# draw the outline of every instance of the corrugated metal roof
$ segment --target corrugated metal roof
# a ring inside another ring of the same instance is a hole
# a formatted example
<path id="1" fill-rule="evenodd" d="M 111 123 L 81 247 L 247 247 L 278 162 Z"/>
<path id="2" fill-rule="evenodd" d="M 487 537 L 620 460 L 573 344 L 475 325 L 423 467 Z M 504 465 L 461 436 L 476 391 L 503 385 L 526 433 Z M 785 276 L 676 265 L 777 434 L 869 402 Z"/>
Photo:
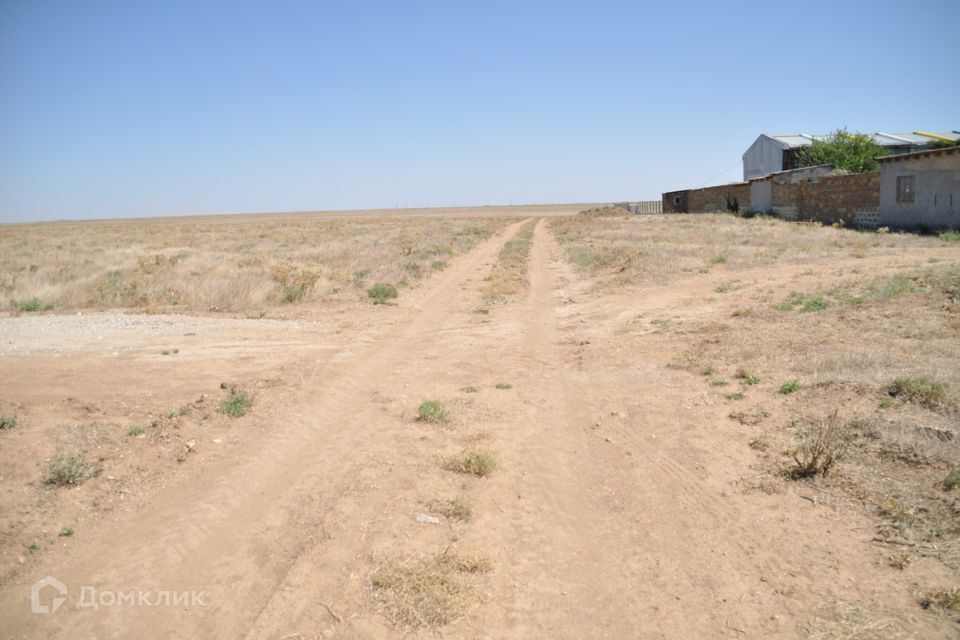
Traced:
<path id="1" fill-rule="evenodd" d="M 954 153 L 960 152 L 960 147 L 954 146 L 952 147 L 945 147 L 920 151 L 909 153 L 898 154 L 882 156 L 875 159 L 879 162 L 883 162 L 907 160 L 935 155 L 950 155 Z"/>
<path id="2" fill-rule="evenodd" d="M 865 134 L 876 143 L 883 146 L 917 145 L 925 145 L 935 142 L 933 138 L 912 132 L 877 132 Z M 815 140 L 827 140 L 831 134 L 789 134 L 768 136 L 790 148 L 809 146 Z M 957 132 L 932 132 L 937 135 L 957 140 L 958 136 Z"/>

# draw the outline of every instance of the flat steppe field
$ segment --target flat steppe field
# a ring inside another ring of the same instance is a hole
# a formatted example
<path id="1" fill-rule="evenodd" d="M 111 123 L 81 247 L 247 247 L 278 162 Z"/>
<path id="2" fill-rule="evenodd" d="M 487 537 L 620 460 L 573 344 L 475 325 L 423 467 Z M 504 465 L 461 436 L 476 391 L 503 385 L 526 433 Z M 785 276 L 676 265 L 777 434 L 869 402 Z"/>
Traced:
<path id="1" fill-rule="evenodd" d="M 960 623 L 960 245 L 950 233 L 940 237 L 863 231 L 724 214 L 628 216 L 606 208 L 567 205 L 443 210 L 236 216 L 1 226 L 0 236 L 0 638 L 285 638 L 957 638 Z M 31 604 L 53 606 L 57 587 L 47 585 L 31 603 L 31 585 L 48 575 L 66 586 L 65 602 L 51 613 L 32 613 Z"/>

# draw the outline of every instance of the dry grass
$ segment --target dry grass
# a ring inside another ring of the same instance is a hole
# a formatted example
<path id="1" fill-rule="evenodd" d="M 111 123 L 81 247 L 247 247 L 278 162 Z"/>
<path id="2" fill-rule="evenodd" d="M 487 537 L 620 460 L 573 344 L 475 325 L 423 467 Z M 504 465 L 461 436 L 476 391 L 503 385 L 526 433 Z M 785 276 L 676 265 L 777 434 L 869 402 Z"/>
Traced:
<path id="1" fill-rule="evenodd" d="M 483 296 L 488 304 L 502 301 L 507 297 L 520 292 L 526 285 L 527 280 L 526 276 L 530 249 L 536 220 L 532 220 L 521 227 L 519 231 L 506 243 L 500 252 L 497 262 L 486 279 L 487 283 L 483 290 Z"/>
<path id="2" fill-rule="evenodd" d="M 463 522 L 469 521 L 473 515 L 472 507 L 464 500 L 460 498 L 451 498 L 449 499 L 433 499 L 424 503 L 425 508 L 433 515 Z"/>
<path id="3" fill-rule="evenodd" d="M 63 310 L 97 308 L 135 308 L 175 311 L 222 311 L 245 312 L 304 301 L 364 298 L 366 288 L 377 282 L 391 283 L 401 287 L 411 285 L 510 222 L 510 218 L 401 218 L 345 220 L 327 220 L 306 216 L 287 218 L 252 216 L 214 219 L 145 220 L 0 226 L 0 300 L 14 310 Z"/>
<path id="4" fill-rule="evenodd" d="M 443 466 L 446 470 L 458 473 L 483 477 L 490 475 L 495 469 L 497 465 L 494 457 L 489 453 L 481 451 L 466 451 L 461 454 L 449 457 L 444 463 Z"/>
<path id="5" fill-rule="evenodd" d="M 950 568 L 960 571 L 960 524 L 955 487 L 960 485 L 960 359 L 960 255 L 944 252 L 949 244 L 935 237 L 873 233 L 764 219 L 744 219 L 722 215 L 610 217 L 580 216 L 549 221 L 569 260 L 594 282 L 593 292 L 619 304 L 621 288 L 673 285 L 664 289 L 664 301 L 641 296 L 642 304 L 658 305 L 653 313 L 672 318 L 653 332 L 638 322 L 628 328 L 633 334 L 675 349 L 671 364 L 690 372 L 690 383 L 722 405 L 725 414 L 749 427 L 762 423 L 763 435 L 744 431 L 744 446 L 750 446 L 769 472 L 764 482 L 786 488 L 784 474 L 808 478 L 803 490 L 843 511 L 873 514 L 876 542 L 898 553 L 893 565 L 904 567 L 920 555 L 934 556 Z M 822 621 L 813 637 L 897 637 L 896 624 L 848 607 L 840 620 Z M 717 292 L 717 282 L 734 272 L 738 286 Z M 674 286 L 684 288 L 673 297 Z"/>
<path id="6" fill-rule="evenodd" d="M 475 582 L 478 575 L 489 572 L 492 567 L 488 559 L 478 556 L 465 556 L 450 552 L 445 552 L 434 556 L 410 558 L 406 560 L 386 563 L 375 571 L 371 579 L 371 585 L 382 610 L 393 624 L 402 628 L 437 627 L 455 622 L 467 613 L 476 600 Z"/>
<path id="7" fill-rule="evenodd" d="M 584 272 L 593 276 L 600 287 L 620 287 L 662 285 L 684 276 L 716 270 L 727 272 L 780 264 L 813 263 L 819 260 L 867 255 L 895 255 L 898 250 L 909 247 L 946 246 L 946 242 L 936 238 L 902 234 L 876 234 L 823 226 L 813 223 L 790 223 L 771 218 L 745 219 L 726 214 L 663 215 L 625 216 L 582 215 L 551 219 L 549 223 L 569 260 Z"/>

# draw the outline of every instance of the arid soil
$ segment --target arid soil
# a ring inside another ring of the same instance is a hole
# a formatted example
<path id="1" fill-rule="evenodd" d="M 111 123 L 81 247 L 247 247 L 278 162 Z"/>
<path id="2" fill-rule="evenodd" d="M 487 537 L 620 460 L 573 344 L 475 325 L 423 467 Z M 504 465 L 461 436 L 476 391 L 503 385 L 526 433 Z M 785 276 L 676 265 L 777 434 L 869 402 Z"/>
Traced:
<path id="1" fill-rule="evenodd" d="M 956 467 L 957 391 L 960 386 L 960 313 L 952 278 L 960 263 L 960 247 L 934 238 L 869 234 L 723 216 L 544 217 L 550 210 L 509 220 L 382 306 L 360 296 L 303 301 L 264 318 L 110 312 L 23 314 L 0 319 L 0 415 L 16 416 L 16 425 L 0 431 L 0 638 L 716 638 L 955 638 L 960 632 L 955 497 L 941 482 Z M 808 442 L 814 421 L 835 416 L 843 424 L 843 449 L 829 474 L 796 478 L 794 453 Z M 69 587 L 67 601 L 54 613 L 31 613 L 31 584 L 49 574 Z M 941 381 L 946 391 L 921 398 L 887 389 L 895 377 Z M 51 465 L 66 455 L 87 466 L 62 487 L 50 481 Z M 226 416 L 220 403 L 239 392 L 253 402 L 243 416 Z M 201 593 L 200 602 L 177 600 L 179 593 Z M 150 592 L 134 602 L 114 596 Z"/>

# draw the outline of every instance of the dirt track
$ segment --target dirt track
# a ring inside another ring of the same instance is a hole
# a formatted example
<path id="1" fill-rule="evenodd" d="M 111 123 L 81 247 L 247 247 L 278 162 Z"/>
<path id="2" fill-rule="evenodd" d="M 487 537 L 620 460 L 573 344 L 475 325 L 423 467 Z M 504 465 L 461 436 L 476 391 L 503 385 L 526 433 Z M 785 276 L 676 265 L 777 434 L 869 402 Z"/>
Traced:
<path id="1" fill-rule="evenodd" d="M 709 306 L 691 307 L 680 301 L 714 285 L 709 282 L 641 294 L 624 306 L 589 299 L 541 220 L 534 234 L 527 295 L 486 315 L 475 313 L 486 273 L 518 223 L 484 243 L 392 308 L 371 307 L 345 318 L 298 326 L 232 322 L 193 329 L 198 348 L 175 362 L 150 360 L 131 338 L 130 351 L 103 353 L 94 336 L 59 353 L 2 364 L 20 388 L 33 388 L 53 371 L 105 369 L 97 380 L 66 376 L 63 394 L 91 398 L 111 395 L 105 379 L 138 387 L 158 378 L 166 390 L 214 387 L 221 381 L 268 375 L 284 382 L 258 395 L 255 430 L 181 474 L 139 507 L 88 526 L 89 533 L 44 560 L 0 592 L 4 637 L 145 637 L 352 638 L 403 637 L 375 608 L 368 578 L 380 562 L 412 554 L 440 552 L 451 546 L 490 557 L 494 570 L 482 580 L 476 606 L 442 635 L 462 638 L 802 637 L 824 606 L 850 602 L 880 617 L 910 621 L 924 638 L 943 634 L 917 615 L 908 579 L 879 567 L 862 522 L 823 511 L 798 495 L 744 495 L 736 486 L 753 461 L 742 432 L 704 392 L 689 389 L 688 374 L 669 367 L 676 346 L 624 331 L 628 315 L 647 304 L 691 315 L 711 313 Z M 49 573 L 71 586 L 92 585 L 101 590 L 205 591 L 206 606 L 75 609 L 72 604 L 47 617 L 28 612 L 28 584 Z M 470 523 L 421 524 L 413 519 L 420 500 L 458 493 L 468 495 L 478 514 Z M 498 469 L 488 478 L 467 478 L 440 469 L 438 457 L 461 449 L 473 441 L 496 454 Z M 454 424 L 438 427 L 413 420 L 418 403 L 435 397 L 454 407 Z M 779 268 L 739 275 L 750 282 L 800 276 Z M 472 384 L 481 389 L 474 397 L 458 391 Z"/>

